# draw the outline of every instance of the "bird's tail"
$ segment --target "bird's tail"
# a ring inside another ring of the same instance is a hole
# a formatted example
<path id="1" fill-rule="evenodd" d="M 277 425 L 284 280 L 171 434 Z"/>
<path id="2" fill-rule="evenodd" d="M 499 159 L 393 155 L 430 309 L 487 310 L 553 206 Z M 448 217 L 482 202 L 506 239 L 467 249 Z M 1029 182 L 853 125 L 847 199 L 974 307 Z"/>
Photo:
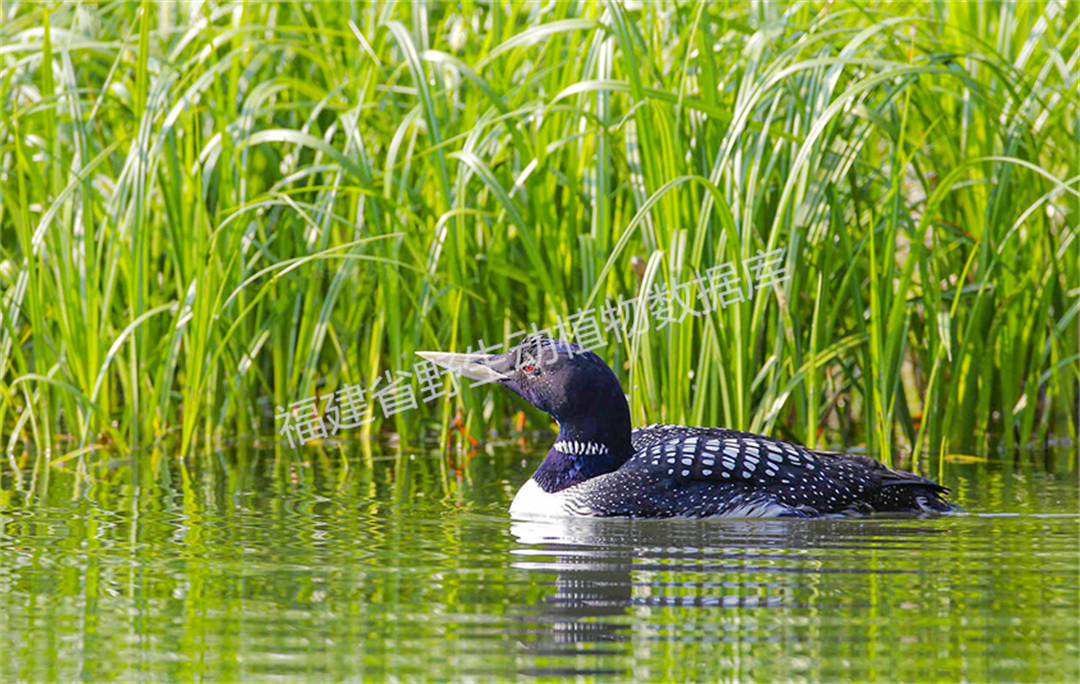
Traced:
<path id="1" fill-rule="evenodd" d="M 949 489 L 916 474 L 890 469 L 887 476 L 882 478 L 881 487 L 877 494 L 873 507 L 879 511 L 932 512 L 950 512 L 960 508 L 946 500 Z"/>

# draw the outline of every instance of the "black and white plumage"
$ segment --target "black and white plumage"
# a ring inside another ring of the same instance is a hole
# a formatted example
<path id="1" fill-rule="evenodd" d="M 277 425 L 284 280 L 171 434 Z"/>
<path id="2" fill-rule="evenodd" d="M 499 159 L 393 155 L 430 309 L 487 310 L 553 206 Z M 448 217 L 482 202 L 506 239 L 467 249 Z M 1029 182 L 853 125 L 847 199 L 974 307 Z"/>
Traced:
<path id="1" fill-rule="evenodd" d="M 470 378 L 499 382 L 554 417 L 560 426 L 560 435 L 533 476 L 519 491 L 510 507 L 513 517 L 585 516 L 657 518 L 672 517 L 811 517 L 887 511 L 950 511 L 953 507 L 942 497 L 948 490 L 934 482 L 911 473 L 890 469 L 870 457 L 812 450 L 756 434 L 721 428 L 654 425 L 631 429 L 628 403 L 615 375 L 597 355 L 565 342 L 533 337 L 507 353 L 498 355 L 421 353 L 425 358 Z"/>

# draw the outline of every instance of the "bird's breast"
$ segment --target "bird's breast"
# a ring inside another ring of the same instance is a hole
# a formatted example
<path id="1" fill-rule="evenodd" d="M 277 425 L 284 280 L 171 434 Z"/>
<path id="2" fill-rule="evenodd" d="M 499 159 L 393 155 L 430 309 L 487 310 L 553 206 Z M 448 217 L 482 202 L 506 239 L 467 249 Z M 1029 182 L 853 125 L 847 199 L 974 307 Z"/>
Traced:
<path id="1" fill-rule="evenodd" d="M 516 518 L 530 518 L 563 516 L 567 515 L 565 508 L 565 495 L 563 491 L 551 493 L 544 491 L 534 479 L 530 478 L 518 491 L 513 500 L 510 507 L 510 516 Z"/>

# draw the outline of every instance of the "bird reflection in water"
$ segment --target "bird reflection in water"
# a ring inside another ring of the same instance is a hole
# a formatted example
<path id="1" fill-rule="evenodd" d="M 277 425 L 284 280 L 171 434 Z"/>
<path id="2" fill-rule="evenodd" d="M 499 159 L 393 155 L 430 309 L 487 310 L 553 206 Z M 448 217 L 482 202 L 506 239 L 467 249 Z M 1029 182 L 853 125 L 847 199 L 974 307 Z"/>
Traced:
<path id="1" fill-rule="evenodd" d="M 749 611 L 798 611 L 807 607 L 807 587 L 814 594 L 823 574 L 864 572 L 845 562 L 852 552 L 910 547 L 924 543 L 924 537 L 945 531 L 911 519 L 767 520 L 644 520 L 563 518 L 512 522 L 510 530 L 519 546 L 512 550 L 514 568 L 554 575 L 553 590 L 536 606 L 518 606 L 512 615 L 524 624 L 522 648 L 546 665 L 522 667 L 522 674 L 537 675 L 598 674 L 627 675 L 638 642 L 743 642 L 783 640 L 784 635 L 762 631 L 761 620 L 743 619 Z M 679 609 L 678 623 L 667 622 L 653 610 Z"/>

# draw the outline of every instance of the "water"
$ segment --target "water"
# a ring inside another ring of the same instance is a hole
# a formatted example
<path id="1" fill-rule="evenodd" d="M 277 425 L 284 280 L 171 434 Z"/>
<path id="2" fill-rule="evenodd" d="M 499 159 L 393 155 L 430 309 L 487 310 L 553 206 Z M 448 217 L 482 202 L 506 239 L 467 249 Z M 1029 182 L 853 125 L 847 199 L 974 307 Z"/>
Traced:
<path id="1" fill-rule="evenodd" d="M 134 473 L 121 461 L 94 475 L 99 482 L 73 501 L 73 477 L 54 471 L 45 502 L 26 506 L 8 469 L 0 477 L 0 680 L 208 679 L 212 680 L 441 678 L 450 679 L 591 674 L 638 680 L 794 679 L 1077 681 L 1080 599 L 1076 455 L 1069 451 L 989 457 L 984 462 L 944 464 L 943 479 L 968 512 L 950 517 L 801 521 L 576 521 L 564 523 L 512 523 L 504 513 L 517 486 L 530 472 L 516 447 L 477 456 L 463 477 L 444 485 L 440 455 L 376 460 L 374 468 L 343 468 L 338 455 L 304 452 L 311 462 L 275 459 L 273 453 L 226 453 L 207 466 L 186 471 L 159 461 L 157 473 Z"/>

